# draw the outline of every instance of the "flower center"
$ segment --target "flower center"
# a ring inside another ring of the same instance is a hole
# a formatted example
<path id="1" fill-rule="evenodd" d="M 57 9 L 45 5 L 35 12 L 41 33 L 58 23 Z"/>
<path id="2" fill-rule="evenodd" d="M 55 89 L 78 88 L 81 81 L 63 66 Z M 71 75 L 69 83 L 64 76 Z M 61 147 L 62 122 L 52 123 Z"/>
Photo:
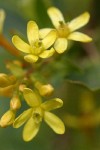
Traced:
<path id="1" fill-rule="evenodd" d="M 57 30 L 58 36 L 58 37 L 67 38 L 70 33 L 70 29 L 68 28 L 67 24 L 62 21 L 59 21 L 59 25 L 60 24 Z"/>
<path id="2" fill-rule="evenodd" d="M 33 110 L 33 115 L 32 116 L 34 120 L 36 123 L 40 123 L 42 121 L 43 115 L 43 110 L 39 107 L 37 108 L 35 108 L 34 112 Z"/>
<path id="3" fill-rule="evenodd" d="M 42 42 L 38 40 L 39 41 L 35 41 L 31 46 L 31 52 L 33 55 L 37 55 L 41 54 L 44 50 L 44 48 Z"/>

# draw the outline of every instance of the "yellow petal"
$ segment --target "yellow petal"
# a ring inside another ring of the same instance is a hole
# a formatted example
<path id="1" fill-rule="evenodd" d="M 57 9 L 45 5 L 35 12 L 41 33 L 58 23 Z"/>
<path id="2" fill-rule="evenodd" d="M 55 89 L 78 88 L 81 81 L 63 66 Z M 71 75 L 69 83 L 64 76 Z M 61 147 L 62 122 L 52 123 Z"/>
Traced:
<path id="1" fill-rule="evenodd" d="M 68 42 L 65 38 L 58 38 L 55 43 L 54 46 L 55 50 L 59 53 L 63 53 L 67 48 Z"/>
<path id="2" fill-rule="evenodd" d="M 82 14 L 74 19 L 68 23 L 68 26 L 71 32 L 76 30 L 82 27 L 86 24 L 88 23 L 90 16 L 88 12 L 86 12 Z"/>
<path id="3" fill-rule="evenodd" d="M 38 56 L 34 55 L 30 55 L 32 54 L 24 56 L 24 58 L 27 62 L 31 63 L 35 63 L 38 59 Z"/>
<path id="4" fill-rule="evenodd" d="M 93 39 L 85 34 L 78 32 L 74 32 L 68 36 L 68 39 L 71 40 L 83 42 L 91 42 L 92 40 Z"/>
<path id="5" fill-rule="evenodd" d="M 31 117 L 32 113 L 32 108 L 29 109 L 25 111 L 15 119 L 13 126 L 15 128 L 19 128 L 21 126 Z"/>
<path id="6" fill-rule="evenodd" d="M 42 39 L 53 29 L 47 28 L 43 28 L 45 29 L 40 29 L 39 32 L 40 39 Z"/>
<path id="7" fill-rule="evenodd" d="M 40 96 L 35 93 L 35 92 L 28 88 L 24 88 L 23 93 L 25 100 L 29 106 L 33 107 L 37 107 L 39 104 L 40 106 L 41 100 Z"/>
<path id="8" fill-rule="evenodd" d="M 39 30 L 37 24 L 33 21 L 29 21 L 27 25 L 27 34 L 28 40 L 31 45 L 33 43 L 37 40 L 39 40 Z"/>
<path id="9" fill-rule="evenodd" d="M 45 112 L 44 115 L 44 119 L 45 121 L 53 130 L 55 132 L 58 134 L 64 134 L 65 130 L 65 128 L 64 124 L 61 120 L 60 118 L 59 118 L 55 115 L 49 112 Z"/>
<path id="10" fill-rule="evenodd" d="M 6 14 L 5 16 L 5 11 L 2 9 L 0 9 L 0 34 L 2 32 L 4 23 L 5 18 Z"/>
<path id="11" fill-rule="evenodd" d="M 47 35 L 42 41 L 44 48 L 47 49 L 55 42 L 57 35 L 57 34 L 56 30 L 51 30 L 53 31 L 50 31 Z"/>
<path id="12" fill-rule="evenodd" d="M 60 10 L 54 7 L 50 7 L 47 12 L 54 26 L 57 28 L 59 27 L 59 23 L 60 21 L 64 22 L 64 18 Z"/>
<path id="13" fill-rule="evenodd" d="M 48 58 L 52 56 L 54 53 L 55 51 L 52 47 L 50 50 L 46 50 L 39 55 L 39 57 L 44 58 Z"/>
<path id="14" fill-rule="evenodd" d="M 25 53 L 30 53 L 30 46 L 26 43 L 20 38 L 16 35 L 12 37 L 12 41 L 15 47 L 19 50 Z"/>
<path id="15" fill-rule="evenodd" d="M 39 130 L 40 124 L 35 123 L 33 119 L 34 118 L 30 118 L 26 124 L 25 125 L 23 131 L 23 137 L 24 141 L 28 141 L 27 142 L 31 140 L 35 137 Z"/>
<path id="16" fill-rule="evenodd" d="M 41 104 L 41 107 L 47 111 L 48 111 L 62 107 L 63 103 L 64 102 L 60 99 L 58 98 L 54 98 L 56 99 L 49 100 Z"/>

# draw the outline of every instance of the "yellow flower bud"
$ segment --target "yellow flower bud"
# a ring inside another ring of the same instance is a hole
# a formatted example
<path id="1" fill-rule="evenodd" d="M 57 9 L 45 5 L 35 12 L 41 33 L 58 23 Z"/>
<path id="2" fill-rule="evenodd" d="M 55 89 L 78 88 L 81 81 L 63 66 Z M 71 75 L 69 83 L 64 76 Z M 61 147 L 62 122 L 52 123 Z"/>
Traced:
<path id="1" fill-rule="evenodd" d="M 51 94 L 54 90 L 54 88 L 49 84 L 41 86 L 40 93 L 42 96 L 47 96 Z"/>
<path id="2" fill-rule="evenodd" d="M 26 85 L 24 84 L 20 84 L 19 87 L 19 91 L 23 92 L 24 88 L 26 88 Z"/>
<path id="3" fill-rule="evenodd" d="M 5 87 L 9 85 L 9 80 L 7 75 L 3 73 L 0 73 L 0 87 Z"/>
<path id="4" fill-rule="evenodd" d="M 0 96 L 2 96 L 11 97 L 13 93 L 14 89 L 16 86 L 17 85 L 11 85 L 9 86 L 4 88 L 0 88 Z"/>
<path id="5" fill-rule="evenodd" d="M 11 96 L 15 86 L 16 86 L 16 80 L 15 76 L 11 75 L 10 76 L 6 74 L 2 73 L 0 73 L 0 95 L 5 96 Z"/>
<path id="6" fill-rule="evenodd" d="M 6 127 L 12 124 L 15 118 L 15 112 L 11 110 L 8 110 L 1 118 L 0 123 L 1 128 L 2 127 Z"/>
<path id="7" fill-rule="evenodd" d="M 20 108 L 21 107 L 21 103 L 19 98 L 20 97 L 16 96 L 12 98 L 10 102 L 10 107 L 12 110 L 16 110 Z"/>
<path id="8" fill-rule="evenodd" d="M 2 73 L 0 73 L 0 96 L 8 96 L 6 97 L 12 96 L 12 92 L 13 93 L 15 86 L 16 88 L 16 82 L 17 84 L 16 80 L 17 81 L 15 76 L 13 75 L 9 75 Z"/>
<path id="9" fill-rule="evenodd" d="M 35 86 L 39 91 L 40 95 L 45 96 L 49 96 L 54 90 L 53 86 L 49 84 L 46 84 L 44 85 L 39 82 L 37 82 L 36 81 Z"/>

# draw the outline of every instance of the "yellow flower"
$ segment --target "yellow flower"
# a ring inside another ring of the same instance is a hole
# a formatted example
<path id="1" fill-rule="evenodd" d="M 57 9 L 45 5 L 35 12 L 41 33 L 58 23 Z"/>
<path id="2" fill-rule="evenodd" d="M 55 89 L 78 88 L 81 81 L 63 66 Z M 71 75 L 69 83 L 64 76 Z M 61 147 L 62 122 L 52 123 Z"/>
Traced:
<path id="1" fill-rule="evenodd" d="M 55 42 L 54 45 L 55 50 L 59 53 L 63 53 L 67 48 L 68 44 L 68 40 L 71 40 L 83 42 L 89 42 L 93 39 L 92 38 L 82 33 L 75 31 L 78 29 L 88 23 L 90 16 L 88 12 L 86 12 L 82 14 L 76 18 L 71 21 L 66 23 L 62 14 L 59 9 L 55 8 L 56 7 L 52 7 L 47 10 L 49 11 L 47 11 L 50 18 L 52 22 L 56 29 L 56 31 L 57 37 Z M 41 29 L 40 32 L 40 37 L 43 38 L 51 31 L 53 30 L 49 28 L 44 28 L 46 29 Z"/>
<path id="2" fill-rule="evenodd" d="M 50 48 L 54 42 L 56 37 L 56 33 L 55 30 L 53 30 L 42 40 L 39 39 L 39 30 L 37 24 L 33 21 L 29 21 L 27 25 L 27 35 L 29 44 L 26 43 L 16 35 L 14 37 L 13 35 L 12 41 L 16 48 L 25 53 L 27 54 L 24 57 L 24 59 L 28 62 L 33 63 L 37 61 L 39 57 L 43 58 L 47 58 L 53 55 L 55 51 L 53 48 Z"/>
<path id="3" fill-rule="evenodd" d="M 5 18 L 5 11 L 2 9 L 0 9 L 0 33 L 2 33 L 3 29 L 4 22 Z"/>
<path id="4" fill-rule="evenodd" d="M 58 134 L 63 134 L 65 131 L 65 127 L 63 123 L 57 116 L 50 112 L 49 111 L 54 109 L 59 108 L 63 105 L 63 101 L 61 99 L 57 98 L 47 101 L 43 103 L 42 104 L 41 97 L 39 95 L 30 89 L 29 88 L 25 88 L 23 92 L 24 97 L 26 102 L 31 108 L 30 108 L 26 110 L 19 116 L 15 119 L 14 124 L 14 128 L 18 128 L 22 125 L 27 121 L 27 122 L 24 127 L 23 132 L 23 138 L 25 141 L 29 141 L 33 138 L 35 137 L 39 130 L 41 122 L 44 118 L 44 121 Z"/>

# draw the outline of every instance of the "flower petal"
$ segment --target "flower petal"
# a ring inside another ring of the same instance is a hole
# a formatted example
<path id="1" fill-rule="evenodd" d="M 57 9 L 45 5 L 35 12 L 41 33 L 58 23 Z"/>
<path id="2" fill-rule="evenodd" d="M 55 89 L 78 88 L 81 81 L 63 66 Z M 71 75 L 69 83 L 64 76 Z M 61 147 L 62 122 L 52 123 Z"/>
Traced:
<path id="1" fill-rule="evenodd" d="M 69 35 L 68 39 L 71 40 L 83 42 L 91 42 L 92 40 L 93 39 L 85 34 L 78 32 L 73 32 L 73 33 Z"/>
<path id="2" fill-rule="evenodd" d="M 30 107 L 35 107 L 39 105 L 40 105 L 41 101 L 41 100 L 40 96 L 35 93 L 35 92 L 28 88 L 24 88 L 23 93 L 25 100 Z"/>
<path id="3" fill-rule="evenodd" d="M 33 139 L 31 138 L 34 138 L 38 132 L 40 127 L 40 124 L 35 123 L 32 117 L 31 117 L 25 125 L 23 131 L 23 137 L 24 141 L 29 141 Z"/>
<path id="4" fill-rule="evenodd" d="M 53 31 L 50 31 L 47 35 L 42 41 L 43 45 L 44 45 L 45 49 L 47 49 L 55 42 L 57 35 L 57 34 L 56 30 L 51 30 Z"/>
<path id="5" fill-rule="evenodd" d="M 53 130 L 55 132 L 58 134 L 63 134 L 65 131 L 65 127 L 63 122 L 55 115 L 49 112 L 45 112 L 44 115 L 44 119 L 45 121 Z"/>
<path id="6" fill-rule="evenodd" d="M 52 99 L 45 102 L 41 104 L 41 107 L 47 111 L 48 111 L 62 107 L 63 103 L 63 101 L 61 99 L 57 98 L 53 99 Z"/>
<path id="7" fill-rule="evenodd" d="M 64 22 L 64 18 L 60 10 L 54 7 L 50 7 L 47 12 L 54 26 L 57 28 L 59 27 L 59 23 L 60 21 Z"/>
<path id="8" fill-rule="evenodd" d="M 29 21 L 27 25 L 27 35 L 29 43 L 31 44 L 37 40 L 39 40 L 39 30 L 37 24 L 33 21 Z"/>
<path id="9" fill-rule="evenodd" d="M 15 119 L 13 126 L 14 128 L 18 128 L 24 124 L 30 117 L 32 113 L 32 110 L 34 109 L 31 108 L 25 111 Z"/>
<path id="10" fill-rule="evenodd" d="M 39 55 L 39 57 L 43 58 L 47 58 L 52 56 L 53 55 L 55 51 L 54 48 L 49 49 L 51 50 L 46 50 Z"/>
<path id="11" fill-rule="evenodd" d="M 39 32 L 40 39 L 42 39 L 53 29 L 49 28 L 42 28 L 44 29 L 40 29 Z"/>
<path id="12" fill-rule="evenodd" d="M 27 62 L 31 63 L 35 63 L 38 59 L 38 56 L 34 55 L 30 55 L 32 54 L 24 56 L 24 58 Z"/>
<path id="13" fill-rule="evenodd" d="M 68 43 L 67 39 L 63 38 L 58 38 L 55 43 L 54 46 L 55 50 L 59 53 L 63 53 L 67 48 Z"/>
<path id="14" fill-rule="evenodd" d="M 68 23 L 68 26 L 71 32 L 76 30 L 82 27 L 86 24 L 88 23 L 90 16 L 88 12 L 86 12 L 82 14 L 74 19 Z"/>
<path id="15" fill-rule="evenodd" d="M 20 38 L 16 35 L 15 34 L 12 38 L 12 41 L 15 47 L 19 50 L 25 53 L 30 53 L 30 46 L 26 43 Z"/>

